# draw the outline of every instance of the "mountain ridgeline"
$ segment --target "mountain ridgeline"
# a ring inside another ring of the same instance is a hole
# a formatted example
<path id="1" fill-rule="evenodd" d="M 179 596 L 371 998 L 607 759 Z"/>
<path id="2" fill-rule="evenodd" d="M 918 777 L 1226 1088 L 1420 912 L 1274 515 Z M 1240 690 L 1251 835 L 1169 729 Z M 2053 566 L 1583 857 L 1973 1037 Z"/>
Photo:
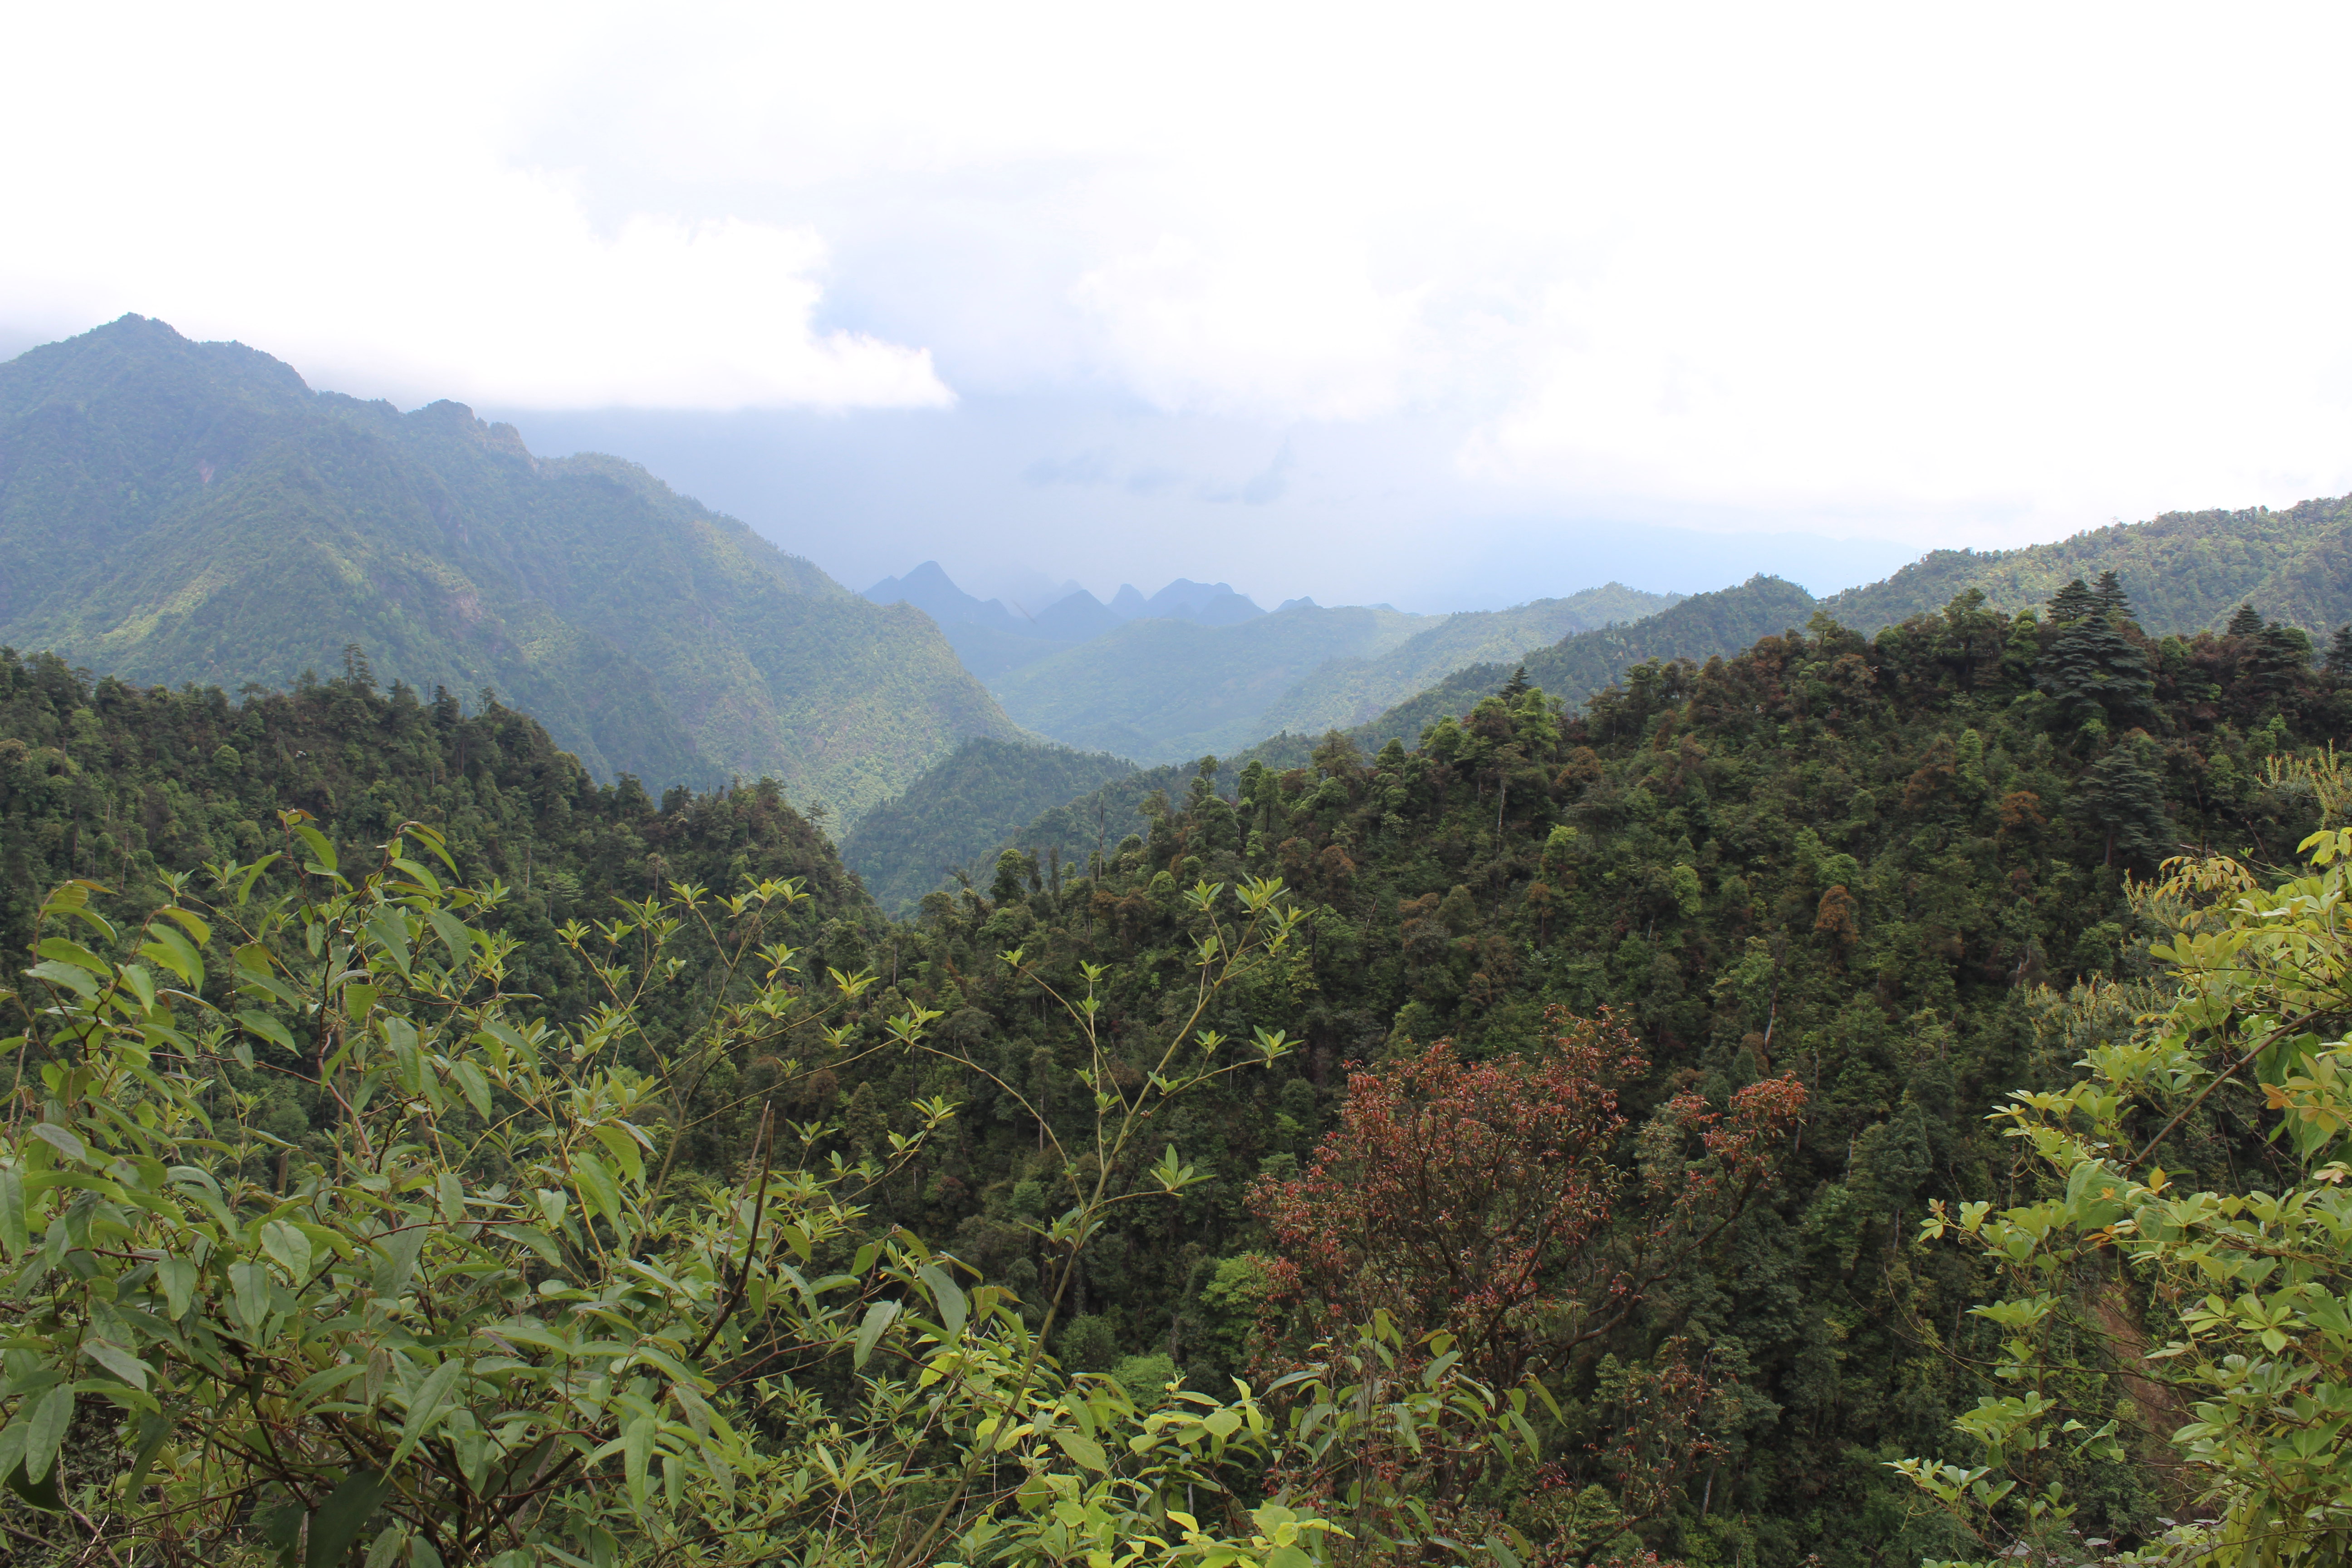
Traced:
<path id="1" fill-rule="evenodd" d="M 0 366 L 0 641 L 140 683 L 289 686 L 306 671 L 343 674 L 347 647 L 360 649 L 374 679 L 473 697 L 486 688 L 532 713 L 595 774 L 635 773 L 655 786 L 772 776 L 799 797 L 851 816 L 908 783 L 969 735 L 1014 739 L 1021 732 L 962 668 L 931 620 L 906 605 L 877 606 L 624 460 L 596 456 L 538 459 L 511 426 L 487 425 L 453 402 L 401 414 L 391 405 L 311 391 L 289 366 L 240 344 L 190 342 L 162 323 L 133 316 Z"/>

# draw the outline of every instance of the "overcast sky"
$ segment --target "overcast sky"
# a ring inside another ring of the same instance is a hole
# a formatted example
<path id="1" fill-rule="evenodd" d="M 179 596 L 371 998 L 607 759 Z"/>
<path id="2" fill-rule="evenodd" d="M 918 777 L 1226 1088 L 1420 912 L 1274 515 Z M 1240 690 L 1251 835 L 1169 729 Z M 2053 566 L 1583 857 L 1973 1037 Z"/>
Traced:
<path id="1" fill-rule="evenodd" d="M 2020 543 L 2176 508 L 2276 504 L 2352 489 L 2352 344 L 2342 7 L 1436 5 L 599 6 L 22 8 L 12 15 L 0 226 L 0 353 L 134 310 L 268 350 L 320 385 L 411 405 L 451 395 L 518 422 L 539 450 L 618 449 L 858 585 L 933 556 L 980 589 L 1028 567 L 1090 585 L 1221 577 L 1256 595 L 1445 608 L 1571 591 L 1604 577 L 1696 590 L 1773 566 L 1827 592 L 1935 545 Z"/>

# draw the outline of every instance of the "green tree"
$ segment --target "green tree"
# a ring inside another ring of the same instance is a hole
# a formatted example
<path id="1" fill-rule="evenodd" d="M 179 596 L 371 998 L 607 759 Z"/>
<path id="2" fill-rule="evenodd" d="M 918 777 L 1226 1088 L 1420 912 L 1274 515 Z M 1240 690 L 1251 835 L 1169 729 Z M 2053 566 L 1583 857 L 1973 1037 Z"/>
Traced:
<path id="1" fill-rule="evenodd" d="M 953 1108 L 930 1098 L 874 1159 L 810 1159 L 829 1131 L 763 1115 L 748 1159 L 728 1180 L 667 1174 L 665 1079 L 616 1060 L 652 983 L 677 980 L 667 945 L 692 919 L 755 928 L 796 889 L 758 881 L 724 899 L 685 887 L 624 919 L 565 933 L 595 958 L 616 999 L 574 1027 L 528 1018 L 506 984 L 514 942 L 483 927 L 503 893 L 456 888 L 437 834 L 405 824 L 364 873 L 346 874 L 324 834 L 288 815 L 295 891 L 256 898 L 268 861 L 213 868 L 208 902 L 174 878 L 167 904 L 125 932 L 108 921 L 85 880 L 44 900 L 16 1037 L 16 1116 L 0 1143 L 0 1247 L 10 1262 L 0 1478 L 34 1507 L 68 1511 L 97 1539 L 177 1564 L 257 1552 L 326 1568 L 363 1549 L 371 1564 L 702 1563 L 1055 1562 L 1117 1549 L 1126 1563 L 1294 1562 L 1324 1525 L 1273 1500 L 1205 1527 L 1184 1505 L 1240 1455 L 1268 1456 L 1275 1435 L 1256 1405 L 1192 1395 L 1143 1415 L 1117 1382 L 1062 1373 L 1004 1289 L 982 1284 L 904 1231 L 872 1226 L 859 1198 L 918 1157 Z M 859 976 L 802 984 L 792 948 L 764 942 L 752 971 L 709 993 L 700 1034 L 737 1037 L 810 1016 L 817 993 L 862 990 Z M 299 1149 L 268 1129 L 268 1084 L 299 1079 L 331 1098 L 340 1121 L 331 1155 Z M 79 1411 L 114 1428 L 121 1468 L 64 1489 L 59 1453 Z M 914 1050 L 929 1016 L 908 1012 L 871 1049 Z M 1098 1220 L 1099 1190 L 1056 1224 L 1080 1234 Z M 1169 1193 L 1190 1179 L 1171 1149 L 1157 1181 Z"/>
<path id="2" fill-rule="evenodd" d="M 1973 1310 L 2000 1331 L 2000 1375 L 2013 1392 L 1984 1397 L 1956 1425 L 1980 1450 L 1975 1465 L 1908 1459 L 1897 1467 L 2005 1556 L 2069 1562 L 2083 1550 L 2064 1531 L 2074 1506 L 2064 1480 L 2069 1457 L 2093 1451 L 2121 1458 L 2117 1425 L 2080 1397 L 2108 1374 L 2124 1374 L 2187 1405 L 2168 1439 L 2203 1489 L 2200 1521 L 2168 1531 L 2166 1556 L 2241 1568 L 2339 1564 L 2352 1552 L 2352 939 L 2341 914 L 2352 865 L 2352 830 L 2337 828 L 2307 838 L 2310 870 L 2264 888 L 2231 861 L 2191 862 L 2144 897 L 2152 912 L 2170 913 L 2175 932 L 2154 951 L 2169 967 L 2170 999 L 2134 1031 L 2088 1048 L 2084 1077 L 2059 1089 L 2013 1094 L 1999 1115 L 2042 1181 L 2032 1201 L 1998 1209 L 1987 1200 L 1933 1209 L 1924 1237 L 1959 1235 L 1993 1264 L 2008 1293 Z M 2187 1131 L 2218 1117 L 2258 1123 L 2268 1145 L 2264 1173 L 2240 1187 L 2188 1191 L 2162 1168 Z M 2117 1331 L 2113 1304 L 2116 1273 L 2171 1312 L 2169 1342 L 2151 1349 Z M 2076 1012 L 2138 1012 L 2129 1000 L 2083 994 Z"/>

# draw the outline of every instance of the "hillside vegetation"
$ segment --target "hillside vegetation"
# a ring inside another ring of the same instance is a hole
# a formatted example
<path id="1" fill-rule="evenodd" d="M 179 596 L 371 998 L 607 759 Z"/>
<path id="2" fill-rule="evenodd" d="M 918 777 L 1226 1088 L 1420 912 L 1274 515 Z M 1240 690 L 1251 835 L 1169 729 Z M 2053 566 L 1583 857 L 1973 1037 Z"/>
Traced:
<path id="1" fill-rule="evenodd" d="M 1738 587 L 1693 595 L 1641 620 L 1569 635 L 1549 647 L 1531 650 L 1518 660 L 1475 665 L 1463 668 L 1351 732 L 1359 743 L 1376 748 L 1392 738 L 1414 739 L 1443 716 L 1460 714 L 1508 679 L 1516 664 L 1524 666 L 1528 679 L 1572 709 L 1619 680 L 1628 668 L 1653 659 L 1700 659 L 1734 654 L 1764 637 L 1805 624 L 1816 606 L 1802 587 L 1760 575 Z"/>
<path id="2" fill-rule="evenodd" d="M 1842 623 L 1867 632 L 1938 609 L 1955 595 L 1974 588 L 1996 609 L 2011 614 L 2042 604 L 2073 578 L 2093 579 L 2111 570 L 2132 598 L 2142 624 L 2156 634 L 2221 630 L 2240 605 L 2250 603 L 2257 613 L 2321 636 L 2352 617 L 2352 497 L 2306 501 L 2283 511 L 2263 508 L 2168 513 L 2143 522 L 2091 530 L 2057 542 L 2002 552 L 1936 551 L 1883 582 L 1846 590 L 1822 600 L 1822 608 Z"/>
<path id="3" fill-rule="evenodd" d="M 1049 809 L 1137 773 L 1134 763 L 1107 753 L 1076 752 L 1071 748 L 973 739 L 929 769 L 901 794 L 889 797 L 866 813 L 841 842 L 841 855 L 883 910 L 898 914 L 958 873 L 982 875 L 999 846 Z"/>
<path id="4" fill-rule="evenodd" d="M 0 657 L 0 846 L 18 951 L 44 884 L 89 878 L 47 902 L 21 1047 L 49 1097 L 0 1138 L 0 1245 L 11 1260 L 11 1540 L 71 1545 L 138 1528 L 224 1554 L 273 1546 L 451 1563 L 562 1552 L 583 1562 L 1050 1563 L 1183 1529 L 1192 1560 L 1299 1563 L 1333 1524 L 1363 1564 L 1418 1563 L 1431 1527 L 1566 1568 L 1641 1560 L 1834 1568 L 1992 1557 L 2036 1527 L 2013 1507 L 1984 1530 L 1917 1502 L 1899 1458 L 1969 1464 L 2022 1334 L 1979 1312 L 1994 1279 L 1957 1249 L 1916 1247 L 1922 1215 L 2042 1213 L 1988 1107 L 2014 1092 L 2058 1090 L 2165 1004 L 2164 903 L 2133 882 L 2186 847 L 2246 860 L 2199 874 L 2230 893 L 2352 805 L 2329 741 L 2352 720 L 2352 647 L 2245 614 L 2219 635 L 2147 636 L 2112 578 L 2010 616 L 1972 594 L 1867 638 L 1822 616 L 1718 658 L 1640 662 L 1577 712 L 1518 680 L 1370 753 L 1342 735 L 1172 777 L 1075 861 L 1004 852 L 986 875 L 887 921 L 772 785 L 664 795 L 596 784 L 527 717 L 347 675 L 273 696 L 86 681 L 54 658 Z M 2183 1311 L 2168 1282 L 2094 1258 L 2033 1282 L 2067 1327 L 2049 1396 L 2113 1428 L 2030 1455 L 2035 1498 L 2062 1484 L 2079 1535 L 2153 1547 L 2211 1477 L 2142 1359 Z M 2227 1194 L 2341 1170 L 2340 1096 L 2319 1102 L 2352 1007 L 2311 922 L 2287 934 L 2310 1030 L 2258 1086 L 2186 1058 L 2159 1099 L 2166 1181 Z M 1768 579 L 1697 613 L 1700 630 L 1786 602 Z M 2333 1351 L 2263 1320 L 2242 1337 L 2318 1367 Z M 2305 1468 L 2332 1463 L 2324 1407 L 2292 1450 Z M 436 859 L 408 818 L 445 825 L 453 864 Z"/>
<path id="5" fill-rule="evenodd" d="M 1613 583 L 1559 598 L 1539 599 L 1505 610 L 1464 612 L 1447 616 L 1378 657 L 1340 657 L 1305 677 L 1258 716 L 1259 732 L 1318 735 L 1329 729 L 1352 729 L 1465 668 L 1486 662 L 1508 661 L 1575 633 L 1640 620 L 1678 603 L 1681 595 L 1645 593 Z"/>
<path id="6" fill-rule="evenodd" d="M 237 343 L 191 343 L 161 322 L 129 316 L 74 340 L 33 350 L 0 367 L 0 546 L 11 566 L 0 584 L 0 640 L 142 683 L 289 686 L 306 670 L 335 675 L 356 644 L 377 679 L 467 694 L 488 688 L 531 711 L 596 774 L 633 773 L 658 786 L 772 775 L 795 795 L 853 815 L 910 780 L 966 736 L 1019 734 L 922 614 L 874 605 L 626 462 L 602 457 L 534 458 L 512 426 L 487 425 L 446 401 L 411 413 L 309 389 L 291 368 Z"/>

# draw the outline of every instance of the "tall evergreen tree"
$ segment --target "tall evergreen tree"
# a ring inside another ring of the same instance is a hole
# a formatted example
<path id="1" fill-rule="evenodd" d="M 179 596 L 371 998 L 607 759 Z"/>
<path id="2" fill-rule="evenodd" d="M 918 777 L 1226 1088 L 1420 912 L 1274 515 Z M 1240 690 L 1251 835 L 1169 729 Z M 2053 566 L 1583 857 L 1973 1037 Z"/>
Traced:
<path id="1" fill-rule="evenodd" d="M 2109 618 L 2129 618 L 2130 612 L 2128 599 L 2116 572 L 2111 569 L 2102 573 L 2092 591 L 2093 613 Z"/>
<path id="2" fill-rule="evenodd" d="M 2339 626 L 2334 634 L 2326 655 L 2325 668 L 2329 675 L 2342 678 L 2352 677 L 2352 622 Z"/>
<path id="3" fill-rule="evenodd" d="M 2242 604 L 2226 626 L 2224 635 L 2232 637 L 2252 637 L 2259 634 L 2263 628 L 2263 617 L 2249 604 Z"/>
<path id="4" fill-rule="evenodd" d="M 2146 870 L 2164 858 L 2173 839 L 2171 822 L 2166 811 L 2164 785 L 2155 743 L 2144 733 L 2136 733 L 2093 765 L 2078 785 L 2078 796 L 2105 836 L 2105 864 L 2113 864 L 2119 855 L 2126 864 Z"/>
<path id="5" fill-rule="evenodd" d="M 2099 597 L 2078 577 L 2069 582 L 2048 601 L 2047 607 L 2050 621 L 2058 624 L 2078 621 L 2094 616 L 2100 608 Z"/>
<path id="6" fill-rule="evenodd" d="M 2152 714 L 2155 688 L 2148 657 L 2123 630 L 2129 605 L 2108 573 L 2096 593 L 2076 579 L 2053 597 L 2048 605 L 2054 629 L 2035 668 L 2035 684 L 2059 700 L 2065 716 L 2077 725 L 2097 716 L 2116 726 L 2135 721 Z"/>

